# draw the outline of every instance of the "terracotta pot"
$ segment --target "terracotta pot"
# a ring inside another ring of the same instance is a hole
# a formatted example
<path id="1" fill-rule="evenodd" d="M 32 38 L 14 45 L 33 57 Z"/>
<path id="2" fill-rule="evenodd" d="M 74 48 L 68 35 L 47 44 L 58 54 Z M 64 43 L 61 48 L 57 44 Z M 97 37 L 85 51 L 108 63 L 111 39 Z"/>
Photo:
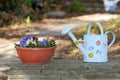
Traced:
<path id="1" fill-rule="evenodd" d="M 56 47 L 44 48 L 24 48 L 15 46 L 17 53 L 19 57 L 22 62 L 22 63 L 27 64 L 44 64 L 48 63 L 51 59 L 51 58 L 53 55 L 54 51 Z"/>

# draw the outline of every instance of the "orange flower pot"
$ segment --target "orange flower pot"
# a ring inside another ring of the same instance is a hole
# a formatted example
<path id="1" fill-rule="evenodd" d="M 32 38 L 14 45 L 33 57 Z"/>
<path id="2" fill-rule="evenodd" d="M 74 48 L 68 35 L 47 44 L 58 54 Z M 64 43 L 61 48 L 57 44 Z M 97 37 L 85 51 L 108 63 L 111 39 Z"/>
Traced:
<path id="1" fill-rule="evenodd" d="M 44 48 L 26 48 L 15 46 L 17 53 L 19 57 L 22 62 L 22 63 L 27 64 L 44 64 L 48 63 L 51 59 L 52 55 L 53 57 L 54 51 L 56 47 Z"/>

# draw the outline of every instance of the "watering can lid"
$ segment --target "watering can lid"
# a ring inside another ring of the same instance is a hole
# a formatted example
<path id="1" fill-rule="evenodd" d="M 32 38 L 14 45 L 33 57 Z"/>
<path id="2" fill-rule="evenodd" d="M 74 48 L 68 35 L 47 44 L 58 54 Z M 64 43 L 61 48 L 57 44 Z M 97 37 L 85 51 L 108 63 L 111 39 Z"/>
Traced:
<path id="1" fill-rule="evenodd" d="M 69 25 L 64 29 L 62 30 L 61 34 L 66 34 L 71 31 L 72 27 L 73 26 Z"/>

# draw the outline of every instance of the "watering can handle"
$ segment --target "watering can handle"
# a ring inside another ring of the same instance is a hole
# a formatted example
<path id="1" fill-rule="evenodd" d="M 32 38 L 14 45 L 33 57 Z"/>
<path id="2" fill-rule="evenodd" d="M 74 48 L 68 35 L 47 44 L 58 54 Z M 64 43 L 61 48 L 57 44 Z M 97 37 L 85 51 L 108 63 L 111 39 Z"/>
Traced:
<path id="1" fill-rule="evenodd" d="M 103 30 L 102 25 L 98 22 L 91 22 L 88 27 L 87 35 L 89 35 L 92 27 L 93 27 L 94 24 L 97 24 L 100 30 L 102 35 L 103 35 Z"/>
<path id="2" fill-rule="evenodd" d="M 109 49 L 115 41 L 115 33 L 110 31 L 105 32 L 106 36 L 108 33 L 111 33 L 113 37 L 113 38 L 111 42 L 108 46 Z"/>

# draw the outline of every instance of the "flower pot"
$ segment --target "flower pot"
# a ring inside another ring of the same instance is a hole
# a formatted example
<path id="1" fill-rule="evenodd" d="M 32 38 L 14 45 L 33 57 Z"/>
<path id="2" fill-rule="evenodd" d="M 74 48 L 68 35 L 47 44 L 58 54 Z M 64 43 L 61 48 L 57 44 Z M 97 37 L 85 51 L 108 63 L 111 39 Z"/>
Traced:
<path id="1" fill-rule="evenodd" d="M 22 63 L 27 64 L 44 64 L 48 63 L 51 59 L 51 58 L 53 55 L 54 51 L 56 47 L 44 48 L 27 48 L 19 47 L 15 46 L 17 53 L 19 57 L 22 62 Z"/>

